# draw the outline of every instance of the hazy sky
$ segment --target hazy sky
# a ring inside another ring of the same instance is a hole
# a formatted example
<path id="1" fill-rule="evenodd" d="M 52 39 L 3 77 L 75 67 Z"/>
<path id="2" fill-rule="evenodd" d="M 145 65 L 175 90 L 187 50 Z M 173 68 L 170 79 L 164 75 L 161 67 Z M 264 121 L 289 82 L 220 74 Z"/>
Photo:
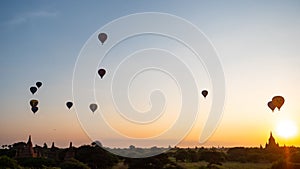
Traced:
<path id="1" fill-rule="evenodd" d="M 280 144 L 292 144 L 300 146 L 300 91 L 299 87 L 300 81 L 300 1 L 218 1 L 213 2 L 203 1 L 191 1 L 187 2 L 170 0 L 160 1 L 118 1 L 90 1 L 86 3 L 79 1 L 2 1 L 0 15 L 0 88 L 1 98 L 0 105 L 1 109 L 0 120 L 0 144 L 9 144 L 14 142 L 27 140 L 29 133 L 33 138 L 33 142 L 37 144 L 56 142 L 58 146 L 67 146 L 71 140 L 75 145 L 86 144 L 92 142 L 81 127 L 74 109 L 68 110 L 65 106 L 65 102 L 72 99 L 72 79 L 75 63 L 81 49 L 90 36 L 107 23 L 113 20 L 126 15 L 141 12 L 160 12 L 174 14 L 191 22 L 204 32 L 215 47 L 219 55 L 223 67 L 226 84 L 226 100 L 222 120 L 217 130 L 205 145 L 223 146 L 258 146 L 266 142 L 270 131 L 274 131 L 274 135 Z M 290 120 L 297 125 L 298 131 L 297 135 L 291 138 L 282 138 L 275 130 L 279 122 L 285 119 Z M 199 133 L 203 120 L 199 118 L 193 129 L 181 144 L 183 146 L 193 146 L 198 145 Z M 265 104 L 275 95 L 285 96 L 286 102 L 280 111 L 271 112 Z M 30 110 L 29 101 L 32 97 L 40 101 L 39 110 L 34 116 Z M 44 85 L 33 97 L 30 93 L 29 88 L 37 81 L 42 81 Z M 136 101 L 142 101 L 137 106 L 141 109 L 146 109 L 144 103 L 143 94 L 134 96 Z M 175 100 L 169 111 L 177 111 L 177 103 L 181 100 Z M 107 64 L 117 64 L 114 59 L 103 60 Z M 134 41 L 127 44 L 137 44 L 142 41 L 140 36 Z M 177 86 L 163 86 L 163 89 L 172 89 Z M 163 84 L 174 83 L 167 80 L 159 83 Z M 161 75 L 162 80 L 166 78 L 160 74 L 149 74 L 149 76 Z M 111 139 L 109 134 L 102 139 Z M 136 133 L 125 130 L 129 134 Z M 95 83 L 99 85 L 99 80 Z"/>

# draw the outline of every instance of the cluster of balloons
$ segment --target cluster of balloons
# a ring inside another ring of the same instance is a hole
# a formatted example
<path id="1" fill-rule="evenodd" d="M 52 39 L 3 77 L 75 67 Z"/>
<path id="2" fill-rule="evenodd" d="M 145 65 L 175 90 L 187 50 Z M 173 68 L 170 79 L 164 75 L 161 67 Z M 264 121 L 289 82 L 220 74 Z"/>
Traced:
<path id="1" fill-rule="evenodd" d="M 30 103 L 31 109 L 31 111 L 35 114 L 38 110 L 39 108 L 37 107 L 39 102 L 37 102 L 39 101 L 35 99 L 31 99 L 29 103 Z M 38 81 L 37 83 L 36 81 L 36 86 L 34 86 L 30 87 L 30 92 L 34 95 L 37 91 L 42 85 L 42 82 Z"/>
<path id="2" fill-rule="evenodd" d="M 36 86 L 34 86 L 30 87 L 30 91 L 33 95 L 37 92 L 38 88 L 40 88 L 42 86 L 42 82 L 36 82 Z"/>
<path id="3" fill-rule="evenodd" d="M 100 33 L 98 36 L 98 38 L 102 45 L 103 45 L 103 44 L 107 39 L 107 34 L 105 33 Z M 101 79 L 103 78 L 106 73 L 106 70 L 102 68 L 98 70 L 98 73 Z M 91 104 L 90 105 L 89 107 L 90 109 L 93 113 L 97 110 L 98 107 L 97 104 L 93 104 L 95 103 Z M 73 102 L 71 101 L 67 101 L 66 103 L 66 107 L 69 109 L 71 109 L 73 105 Z"/>
<path id="4" fill-rule="evenodd" d="M 34 99 L 33 99 L 31 100 L 30 101 L 31 110 L 34 114 L 35 113 L 38 111 L 38 106 L 37 108 L 38 104 L 38 100 Z"/>
<path id="5" fill-rule="evenodd" d="M 94 103 L 93 103 L 89 105 L 90 110 L 94 113 L 97 109 L 98 107 L 98 105 Z M 67 101 L 66 104 L 67 108 L 70 109 L 72 108 L 73 104 L 73 102 L 69 101 Z"/>
<path id="6" fill-rule="evenodd" d="M 105 41 L 106 41 L 108 36 L 107 35 L 106 33 L 100 33 L 98 36 L 98 38 L 102 45 L 103 45 Z M 102 79 L 106 73 L 106 70 L 102 68 L 98 70 L 98 73 L 101 78 Z"/>
<path id="7" fill-rule="evenodd" d="M 274 96 L 272 99 L 272 101 L 270 101 L 267 103 L 268 107 L 272 110 L 273 113 L 275 109 L 278 108 L 279 112 L 280 110 L 280 109 L 284 103 L 285 101 L 285 99 L 281 96 Z"/>

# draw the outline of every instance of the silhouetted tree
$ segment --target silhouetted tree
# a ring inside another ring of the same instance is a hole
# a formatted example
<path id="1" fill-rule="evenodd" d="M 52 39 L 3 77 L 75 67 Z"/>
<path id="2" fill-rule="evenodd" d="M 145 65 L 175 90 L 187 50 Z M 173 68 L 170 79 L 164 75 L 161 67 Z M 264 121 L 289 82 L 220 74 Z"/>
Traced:
<path id="1" fill-rule="evenodd" d="M 286 160 L 280 159 L 282 160 L 280 160 L 276 162 L 272 165 L 271 169 L 288 169 L 288 165 Z"/>
<path id="2" fill-rule="evenodd" d="M 70 159 L 66 161 L 65 160 L 62 164 L 61 162 L 60 168 L 63 169 L 90 169 L 87 165 L 75 159 Z"/>
<path id="3" fill-rule="evenodd" d="M 77 149 L 75 154 L 75 158 L 82 162 L 87 164 L 90 168 L 94 169 L 95 168 L 99 169 L 103 169 L 111 167 L 117 163 L 118 162 L 118 158 L 114 155 L 108 152 L 98 145 L 94 147 L 89 145 L 85 145 L 78 148 Z"/>
<path id="4" fill-rule="evenodd" d="M 187 160 L 188 154 L 185 149 L 178 149 L 175 154 L 175 157 L 176 161 L 180 161 L 185 162 Z"/>
<path id="5" fill-rule="evenodd" d="M 292 154 L 290 158 L 290 161 L 294 163 L 300 163 L 300 152 L 296 152 Z"/>
<path id="6" fill-rule="evenodd" d="M 199 156 L 197 152 L 195 151 L 197 150 L 188 149 L 187 154 L 187 161 L 191 162 L 195 162 L 199 161 Z"/>
<path id="7" fill-rule="evenodd" d="M 3 169 L 1 168 L 5 169 L 3 168 L 14 169 L 19 169 L 21 168 L 18 164 L 16 160 L 12 159 L 7 156 L 0 156 L 0 168 Z"/>
<path id="8" fill-rule="evenodd" d="M 181 169 L 183 168 L 179 166 L 173 162 L 169 160 L 168 156 L 165 154 L 161 154 L 156 156 L 145 158 L 125 158 L 124 164 L 128 165 L 128 169 Z"/>
<path id="9" fill-rule="evenodd" d="M 56 165 L 55 161 L 53 159 L 39 158 L 35 158 L 30 157 L 26 158 L 18 158 L 17 160 L 20 165 L 24 167 L 35 168 L 43 168 L 43 166 L 51 167 Z"/>
<path id="10" fill-rule="evenodd" d="M 201 154 L 201 159 L 202 159 L 210 164 L 216 164 L 221 165 L 221 162 L 224 162 L 226 158 L 225 159 L 225 154 L 222 152 L 218 151 L 206 150 L 208 151 L 203 151 Z"/>

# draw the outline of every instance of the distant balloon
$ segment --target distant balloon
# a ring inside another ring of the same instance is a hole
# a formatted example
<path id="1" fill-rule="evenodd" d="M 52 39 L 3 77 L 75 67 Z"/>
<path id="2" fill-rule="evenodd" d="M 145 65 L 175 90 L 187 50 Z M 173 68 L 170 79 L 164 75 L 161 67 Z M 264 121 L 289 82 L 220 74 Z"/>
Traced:
<path id="1" fill-rule="evenodd" d="M 274 96 L 272 99 L 272 104 L 276 107 L 277 107 L 279 111 L 280 109 L 284 103 L 285 101 L 283 97 L 281 96 Z"/>
<path id="2" fill-rule="evenodd" d="M 98 38 L 102 44 L 103 46 L 103 44 L 107 39 L 107 34 L 105 33 L 100 33 L 98 36 Z"/>
<path id="3" fill-rule="evenodd" d="M 70 102 L 66 102 L 66 106 L 70 109 L 73 105 L 73 103 L 69 101 Z"/>
<path id="4" fill-rule="evenodd" d="M 276 106 L 273 105 L 272 101 L 269 101 L 267 105 L 268 105 L 268 106 L 272 111 L 273 113 L 274 111 L 276 107 Z"/>
<path id="5" fill-rule="evenodd" d="M 31 107 L 36 107 L 38 104 L 38 100 L 32 99 L 31 101 L 30 99 L 30 103 Z"/>
<path id="6" fill-rule="evenodd" d="M 31 109 L 34 114 L 38 111 L 38 107 L 32 107 Z"/>
<path id="7" fill-rule="evenodd" d="M 36 85 L 39 89 L 42 85 L 42 82 L 36 82 Z"/>
<path id="8" fill-rule="evenodd" d="M 208 91 L 206 90 L 204 90 L 203 89 L 202 94 L 204 97 L 205 99 L 208 94 Z"/>
<path id="9" fill-rule="evenodd" d="M 92 112 L 95 112 L 96 111 L 98 106 L 96 105 L 98 104 L 90 104 L 90 106 L 89 107 Z"/>
<path id="10" fill-rule="evenodd" d="M 30 87 L 30 90 L 32 94 L 35 94 L 37 90 L 37 88 L 33 86 L 34 87 Z"/>
<path id="11" fill-rule="evenodd" d="M 102 68 L 98 70 L 98 73 L 101 78 L 102 79 L 106 73 L 106 70 Z"/>

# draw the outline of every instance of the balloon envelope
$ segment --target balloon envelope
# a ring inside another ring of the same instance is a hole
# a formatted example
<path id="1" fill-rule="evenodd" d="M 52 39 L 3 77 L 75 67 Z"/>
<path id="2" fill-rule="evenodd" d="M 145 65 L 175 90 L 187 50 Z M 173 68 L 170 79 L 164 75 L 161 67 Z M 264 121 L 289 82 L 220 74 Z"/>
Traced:
<path id="1" fill-rule="evenodd" d="M 98 36 L 98 38 L 102 44 L 103 46 L 103 44 L 107 39 L 107 34 L 105 33 L 100 33 Z"/>
<path id="2" fill-rule="evenodd" d="M 36 82 L 36 85 L 39 89 L 42 85 L 42 82 Z"/>
<path id="3" fill-rule="evenodd" d="M 280 109 L 284 103 L 285 101 L 283 97 L 281 96 L 274 96 L 272 99 L 272 104 L 276 107 L 277 107 L 279 111 Z"/>
<path id="4" fill-rule="evenodd" d="M 268 106 L 272 111 L 273 113 L 274 111 L 276 107 L 276 106 L 273 105 L 272 101 L 269 101 L 267 105 L 268 105 Z"/>
<path id="5" fill-rule="evenodd" d="M 206 90 L 204 90 L 203 89 L 202 94 L 204 97 L 205 99 L 208 94 L 208 91 Z"/>
<path id="6" fill-rule="evenodd" d="M 34 114 L 38 111 L 38 107 L 32 107 L 31 109 Z"/>
<path id="7" fill-rule="evenodd" d="M 66 102 L 66 106 L 70 109 L 73 105 L 73 103 L 69 101 L 70 102 Z"/>
<path id="8" fill-rule="evenodd" d="M 31 101 L 30 99 L 30 103 L 31 107 L 36 107 L 38 104 L 38 100 L 32 99 Z"/>
<path id="9" fill-rule="evenodd" d="M 98 70 L 98 73 L 101 78 L 102 79 L 106 73 L 106 70 L 102 68 Z"/>
<path id="10" fill-rule="evenodd" d="M 34 87 L 30 87 L 30 90 L 32 94 L 35 94 L 37 90 L 37 88 L 33 86 Z"/>
<path id="11" fill-rule="evenodd" d="M 94 112 L 96 111 L 98 106 L 96 105 L 98 104 L 90 104 L 90 106 L 89 106 L 91 111 Z"/>

